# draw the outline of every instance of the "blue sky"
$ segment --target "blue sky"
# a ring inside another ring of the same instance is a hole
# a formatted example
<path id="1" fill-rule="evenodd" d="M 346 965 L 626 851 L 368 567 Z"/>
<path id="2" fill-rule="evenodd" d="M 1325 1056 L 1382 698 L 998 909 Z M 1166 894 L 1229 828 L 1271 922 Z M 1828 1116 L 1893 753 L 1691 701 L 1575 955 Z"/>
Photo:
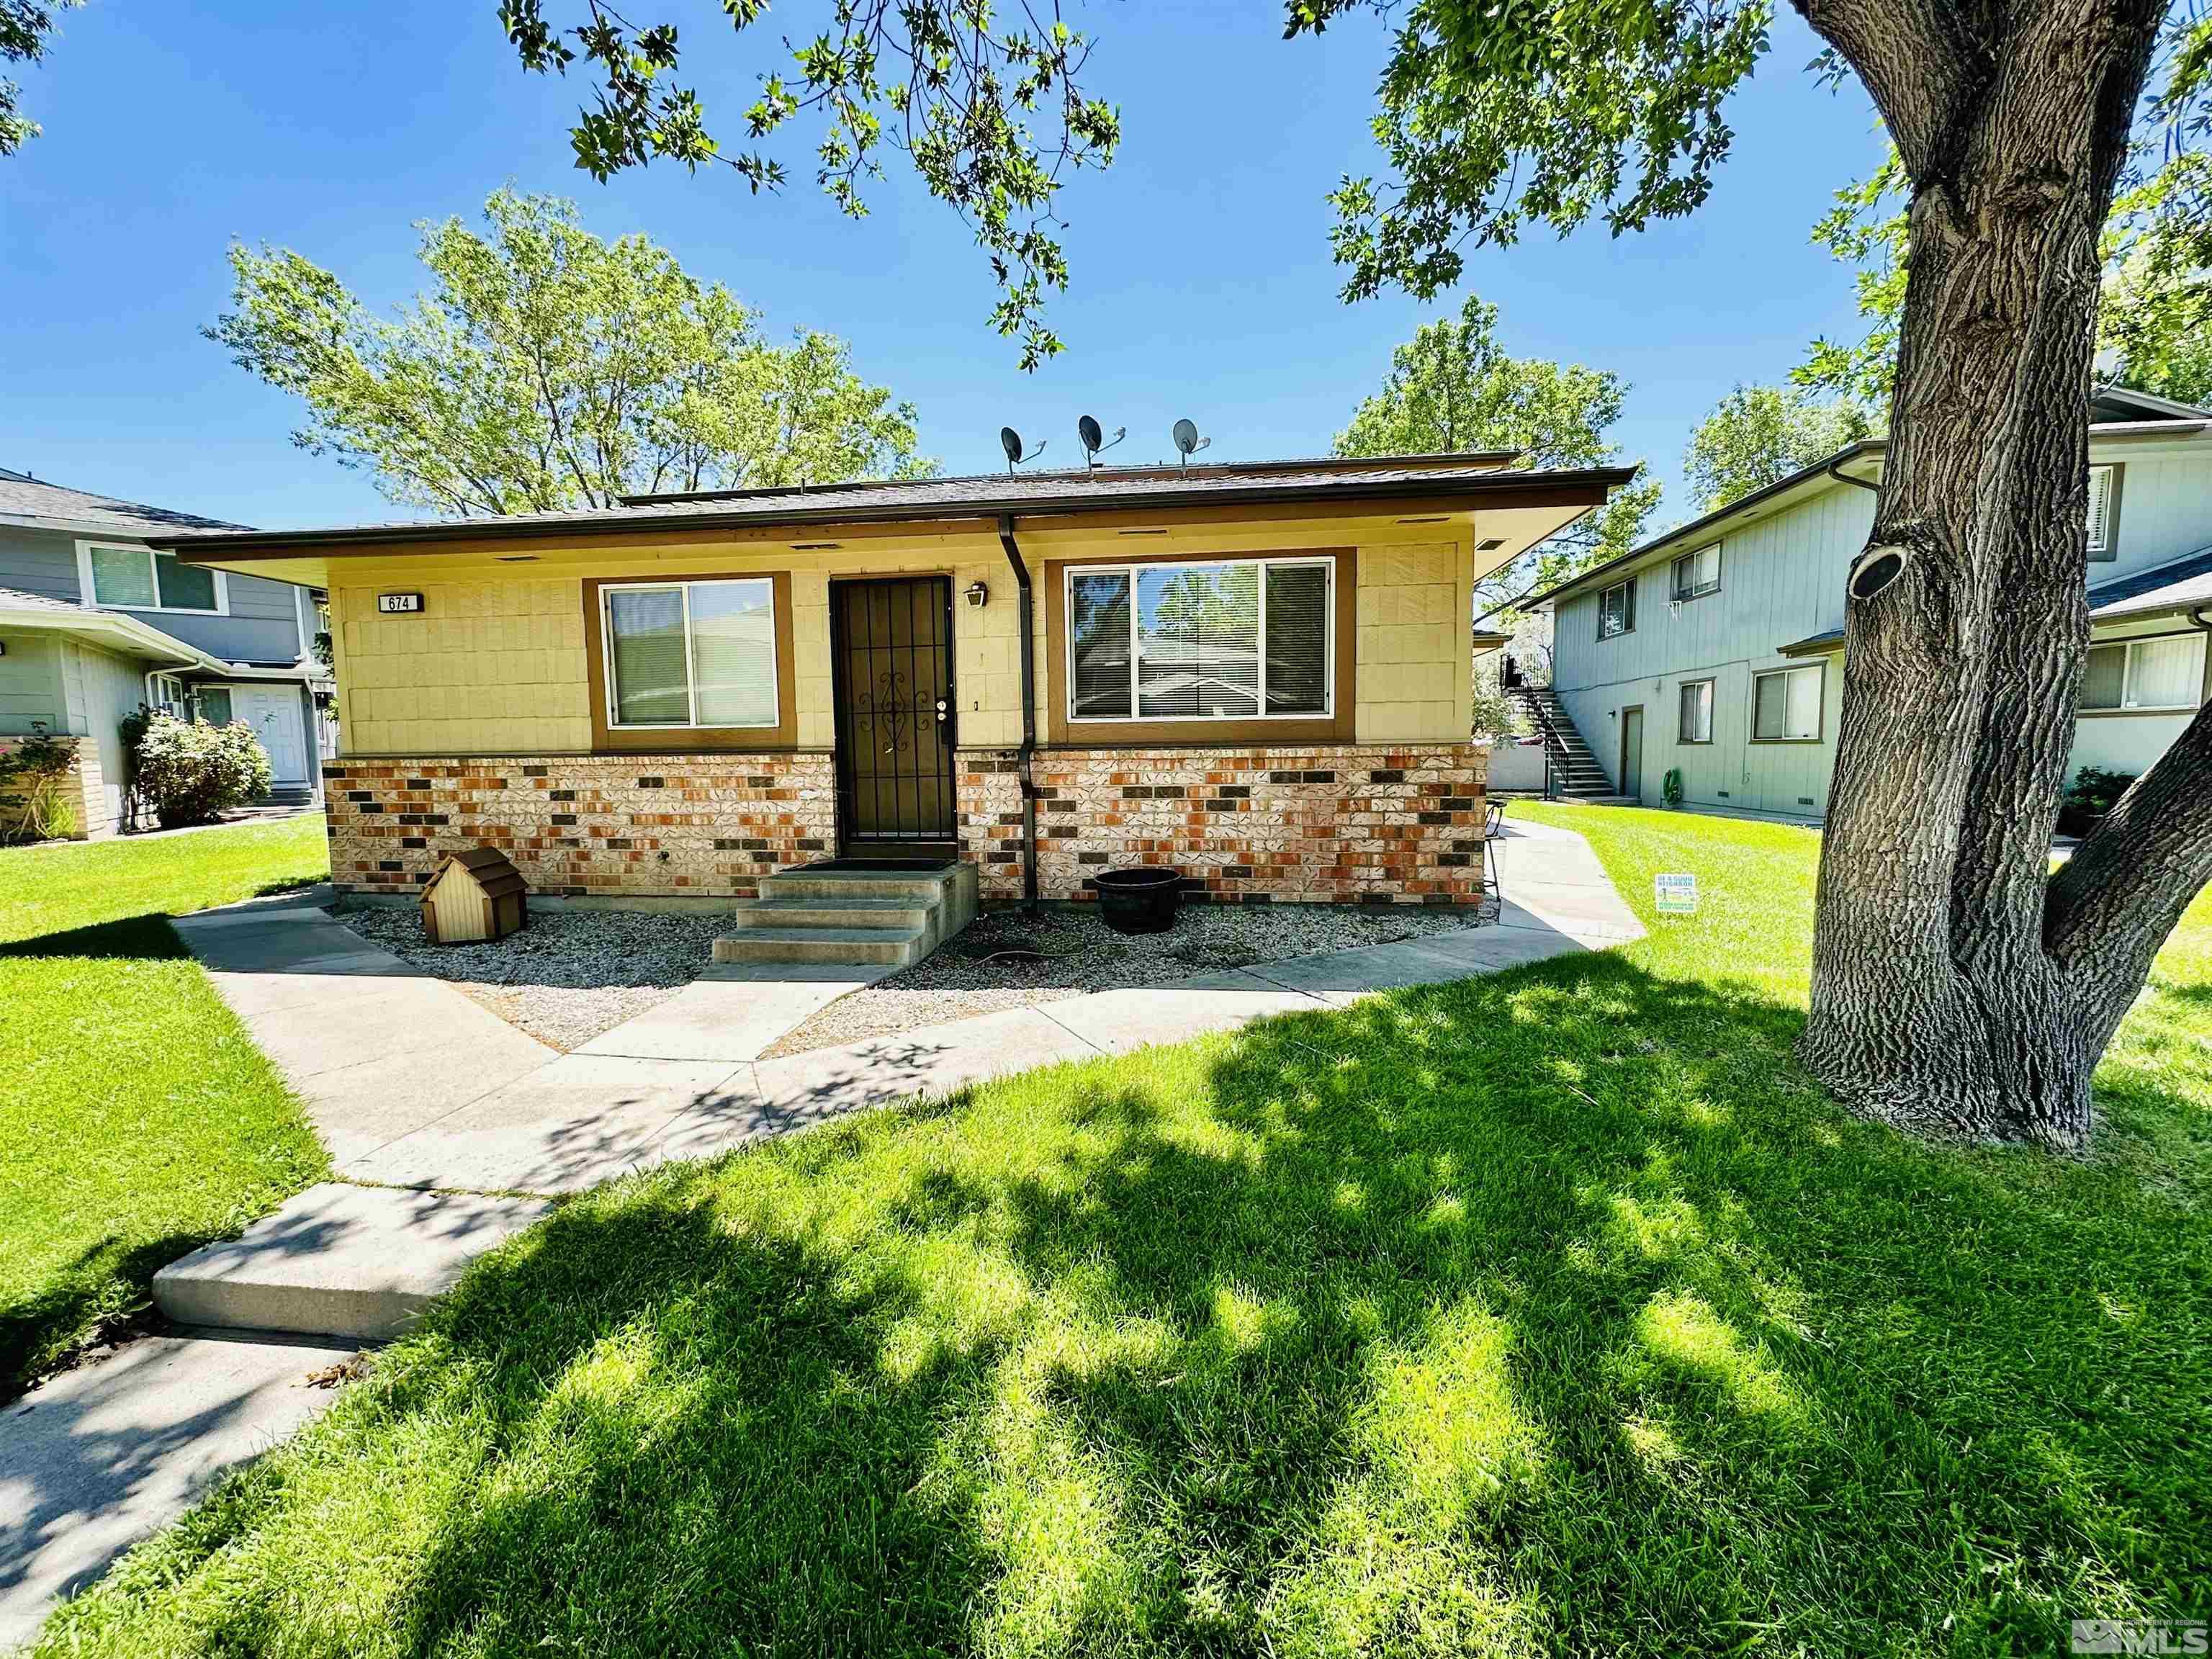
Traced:
<path id="1" fill-rule="evenodd" d="M 333 270 L 374 306 L 396 305 L 420 286 L 413 221 L 473 212 L 499 184 L 572 194 L 600 234 L 642 230 L 765 311 L 771 329 L 815 325 L 850 338 L 862 371 L 917 405 L 927 446 L 951 472 L 995 467 L 1002 423 L 1050 441 L 1046 464 L 1073 459 L 1079 413 L 1131 430 L 1119 459 L 1166 459 L 1173 419 L 1195 417 L 1221 459 L 1320 453 L 1386 368 L 1390 347 L 1459 296 L 1421 307 L 1399 295 L 1346 307 L 1328 252 L 1325 192 L 1345 172 L 1370 170 L 1372 88 L 1388 43 L 1374 20 L 1352 18 L 1316 40 L 1283 41 L 1273 0 L 1176 6 L 1097 0 L 1068 13 L 1100 38 L 1087 80 L 1121 107 L 1127 142 L 1109 172 L 1079 175 L 1064 198 L 1074 285 L 1051 313 L 1070 349 L 1033 376 L 985 323 L 994 291 L 962 225 L 893 170 L 854 224 L 815 191 L 800 148 L 784 196 L 755 199 L 732 177 L 660 167 L 599 186 L 569 164 L 565 127 L 582 88 L 521 73 L 497 31 L 493 0 L 386 0 L 377 7 L 301 5 L 295 0 L 88 0 L 42 64 L 15 73 L 46 134 L 0 167 L 0 464 L 99 491 L 274 527 L 396 516 L 365 477 L 292 447 L 293 402 L 252 380 L 197 333 L 225 304 L 229 240 L 287 244 Z M 1854 327 L 1849 276 L 1806 237 L 1832 191 L 1879 156 L 1864 99 L 1822 91 L 1802 70 L 1816 43 L 1784 6 L 1769 58 L 1730 107 L 1738 143 L 1711 200 L 1690 220 L 1617 240 L 1590 232 L 1477 253 L 1465 286 L 1499 306 L 1507 349 L 1615 369 L 1633 386 L 1618 441 L 1668 483 L 1662 519 L 1684 515 L 1680 454 L 1693 422 L 1735 383 L 1784 375 L 1812 336 Z M 658 0 L 633 13 L 678 21 L 710 112 L 732 136 L 759 70 L 781 53 L 769 26 L 801 28 L 818 17 L 817 0 L 787 0 L 742 46 L 727 45 L 712 0 Z"/>

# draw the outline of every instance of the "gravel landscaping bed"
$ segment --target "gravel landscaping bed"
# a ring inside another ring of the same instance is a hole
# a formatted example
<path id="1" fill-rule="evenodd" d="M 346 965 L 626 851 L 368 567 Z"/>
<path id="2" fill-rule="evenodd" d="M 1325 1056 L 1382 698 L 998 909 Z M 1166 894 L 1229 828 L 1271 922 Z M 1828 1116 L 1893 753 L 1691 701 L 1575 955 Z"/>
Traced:
<path id="1" fill-rule="evenodd" d="M 1011 910 L 984 915 L 925 962 L 827 1005 L 779 1041 L 764 1058 L 842 1044 L 1015 1006 L 1035 1006 L 1097 991 L 1165 984 L 1206 973 L 1462 929 L 1494 915 L 1400 907 L 1387 910 L 1300 905 L 1257 907 L 1194 905 L 1182 908 L 1170 932 L 1127 937 L 1112 932 L 1089 909 L 1048 908 L 1030 915 Z M 1040 959 L 998 953 L 1033 951 Z"/>
<path id="2" fill-rule="evenodd" d="M 728 914 L 619 911 L 534 912 L 526 928 L 501 940 L 436 946 L 424 942 L 418 911 L 367 908 L 341 914 L 344 926 L 428 975 L 448 981 L 498 1016 L 564 1053 L 673 996 L 708 966 L 713 940 L 731 930 Z"/>

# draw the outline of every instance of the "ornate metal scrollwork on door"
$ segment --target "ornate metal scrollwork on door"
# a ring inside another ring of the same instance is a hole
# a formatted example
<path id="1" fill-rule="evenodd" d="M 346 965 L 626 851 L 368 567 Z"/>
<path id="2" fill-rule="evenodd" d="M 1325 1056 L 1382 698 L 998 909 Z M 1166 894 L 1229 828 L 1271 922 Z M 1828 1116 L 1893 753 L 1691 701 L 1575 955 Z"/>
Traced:
<path id="1" fill-rule="evenodd" d="M 941 720 L 944 702 L 926 696 L 917 689 L 909 696 L 907 691 L 907 677 L 896 672 L 886 672 L 878 678 L 876 692 L 863 690 L 854 700 L 852 716 L 856 734 L 868 732 L 871 743 L 879 738 L 884 744 L 881 752 L 887 756 L 896 755 L 912 726 L 927 713 Z"/>

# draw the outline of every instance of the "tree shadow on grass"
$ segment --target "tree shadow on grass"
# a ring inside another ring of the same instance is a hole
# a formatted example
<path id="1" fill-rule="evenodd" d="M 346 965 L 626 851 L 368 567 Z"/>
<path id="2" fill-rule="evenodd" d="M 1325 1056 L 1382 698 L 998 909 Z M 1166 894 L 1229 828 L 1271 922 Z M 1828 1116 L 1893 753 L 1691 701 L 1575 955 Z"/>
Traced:
<path id="1" fill-rule="evenodd" d="M 2212 1567 L 2212 1516 L 2184 1449 L 2212 1434 L 2202 1344 L 2212 1323 L 2212 1244 L 2190 1207 L 2114 1169 L 1920 1146 L 1836 1114 L 1789 1058 L 1796 1012 L 1728 987 L 1659 980 L 1613 957 L 1589 957 L 1259 1024 L 1234 1037 L 986 1086 L 927 1116 L 890 1113 L 589 1195 L 483 1263 L 339 1413 L 75 1612 L 58 1635 L 137 1626 L 228 1650 L 542 1652 L 1708 1652 L 2049 1651 L 2066 1613 L 2181 1614 Z M 185 1596 L 194 1567 L 221 1574 L 221 1595 Z"/>
<path id="2" fill-rule="evenodd" d="M 93 1333 L 143 1309 L 145 1288 L 156 1269 L 221 1236 L 220 1232 L 176 1232 L 155 1239 L 133 1242 L 112 1235 L 81 1248 L 69 1261 L 52 1267 L 29 1291 L 0 1304 L 0 1406 L 69 1359 Z"/>
<path id="3" fill-rule="evenodd" d="M 190 955 L 165 915 L 151 914 L 0 943 L 0 959 L 74 957 L 100 960 L 168 960 Z"/>

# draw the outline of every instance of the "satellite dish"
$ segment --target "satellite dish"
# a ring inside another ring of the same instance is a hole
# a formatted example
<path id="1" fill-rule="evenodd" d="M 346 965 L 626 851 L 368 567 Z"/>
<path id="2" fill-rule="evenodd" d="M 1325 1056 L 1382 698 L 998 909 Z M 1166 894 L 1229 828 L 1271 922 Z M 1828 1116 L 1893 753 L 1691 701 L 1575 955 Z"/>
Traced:
<path id="1" fill-rule="evenodd" d="M 1175 423 L 1172 429 L 1173 441 L 1182 459 L 1182 464 L 1187 465 L 1189 457 L 1210 446 L 1211 438 L 1201 438 L 1194 422 L 1188 418 L 1180 418 Z"/>
<path id="2" fill-rule="evenodd" d="M 1024 451 L 1024 441 L 1012 427 L 1003 427 L 1000 434 L 1002 449 L 1006 458 L 1010 472 L 1022 461 L 1030 459 L 1042 453 L 1047 446 L 1042 441 L 1032 450 Z"/>
<path id="3" fill-rule="evenodd" d="M 1111 441 L 1104 440 L 1102 426 L 1094 417 L 1085 415 L 1079 418 L 1078 425 L 1079 439 L 1086 453 L 1086 463 L 1095 466 L 1097 454 L 1122 441 L 1126 435 L 1126 428 L 1118 428 Z"/>

